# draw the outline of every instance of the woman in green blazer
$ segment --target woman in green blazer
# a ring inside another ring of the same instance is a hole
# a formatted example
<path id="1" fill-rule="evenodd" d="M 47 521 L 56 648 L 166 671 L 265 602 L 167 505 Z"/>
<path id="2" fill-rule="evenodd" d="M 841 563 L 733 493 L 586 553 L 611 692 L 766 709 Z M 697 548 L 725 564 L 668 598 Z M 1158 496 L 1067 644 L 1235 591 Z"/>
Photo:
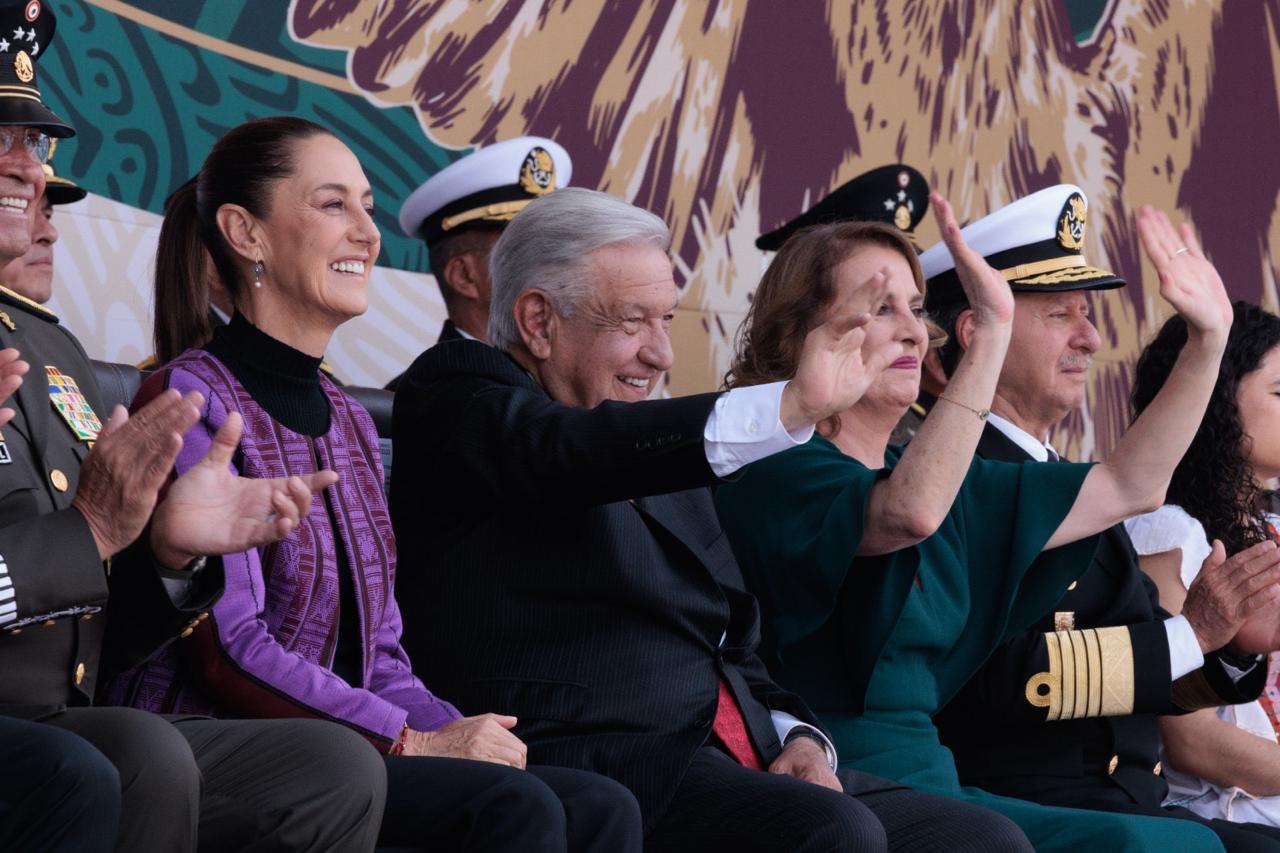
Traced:
<path id="1" fill-rule="evenodd" d="M 901 234 L 885 225 L 852 222 L 817 227 L 794 236 L 775 257 L 756 292 L 727 384 L 751 385 L 790 377 L 807 333 L 835 311 L 866 312 L 862 358 L 891 353 L 891 363 L 854 407 L 822 424 L 810 442 L 751 466 L 741 478 L 718 488 L 716 504 L 748 583 L 762 603 L 767 659 L 779 681 L 802 694 L 829 727 L 844 765 L 993 808 L 1018 822 L 1038 850 L 1073 850 L 1090 843 L 1107 850 L 1221 850 L 1214 833 L 1189 822 L 1046 807 L 960 787 L 950 753 L 939 744 L 931 718 L 1004 639 L 1034 622 L 1088 564 L 1098 531 L 1161 503 L 1171 472 L 1188 445 L 1211 392 L 1233 314 L 1221 282 L 1185 226 L 1180 236 L 1162 214 L 1145 208 L 1137 220 L 1143 244 L 1160 274 L 1161 292 L 1193 330 L 1194 343 L 1184 350 L 1172 381 L 1104 463 L 1092 465 L 987 462 L 973 457 L 1010 338 L 1015 303 L 1005 278 L 965 244 L 947 201 L 936 195 L 930 199 L 973 312 L 971 341 L 947 388 L 906 450 L 887 446 L 892 429 L 919 392 L 920 366 L 931 340 L 922 308 L 924 282 L 915 253 Z"/>

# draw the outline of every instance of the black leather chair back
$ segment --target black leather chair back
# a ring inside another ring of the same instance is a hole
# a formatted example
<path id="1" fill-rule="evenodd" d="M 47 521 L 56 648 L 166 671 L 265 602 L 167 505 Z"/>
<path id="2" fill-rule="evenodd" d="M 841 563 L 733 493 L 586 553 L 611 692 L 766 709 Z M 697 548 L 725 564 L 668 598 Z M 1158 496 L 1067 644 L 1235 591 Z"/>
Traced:
<path id="1" fill-rule="evenodd" d="M 99 414 L 103 421 L 107 420 L 117 404 L 129 407 L 142 381 L 142 374 L 139 369 L 131 365 L 104 362 L 93 359 L 92 363 L 96 379 L 107 410 Z"/>
<path id="2" fill-rule="evenodd" d="M 95 360 L 91 363 L 107 410 L 100 414 L 105 422 L 117 403 L 129 407 L 144 377 L 139 369 L 131 365 L 105 362 Z M 377 430 L 385 476 L 384 487 L 389 491 L 392 457 L 391 429 L 394 394 L 383 389 L 346 386 L 341 388 L 370 412 Z"/>

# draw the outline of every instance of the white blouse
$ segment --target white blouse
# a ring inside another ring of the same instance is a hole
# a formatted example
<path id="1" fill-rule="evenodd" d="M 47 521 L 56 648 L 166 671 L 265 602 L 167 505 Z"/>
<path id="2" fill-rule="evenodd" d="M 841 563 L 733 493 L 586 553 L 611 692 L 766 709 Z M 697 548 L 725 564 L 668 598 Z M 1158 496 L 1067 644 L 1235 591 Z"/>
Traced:
<path id="1" fill-rule="evenodd" d="M 1280 797 L 1255 797 L 1239 787 L 1221 788 L 1207 781 L 1178 770 L 1165 760 L 1164 773 L 1170 789 L 1165 805 L 1186 807 L 1206 818 L 1259 823 L 1280 826 Z M 1204 530 L 1198 521 L 1176 505 L 1165 505 L 1151 513 L 1126 520 L 1125 526 L 1138 554 L 1145 556 L 1177 549 L 1181 551 L 1180 574 L 1184 587 L 1189 587 L 1212 550 Z M 1272 742 L 1277 742 L 1276 734 L 1265 711 L 1258 701 L 1216 708 L 1217 718 Z"/>

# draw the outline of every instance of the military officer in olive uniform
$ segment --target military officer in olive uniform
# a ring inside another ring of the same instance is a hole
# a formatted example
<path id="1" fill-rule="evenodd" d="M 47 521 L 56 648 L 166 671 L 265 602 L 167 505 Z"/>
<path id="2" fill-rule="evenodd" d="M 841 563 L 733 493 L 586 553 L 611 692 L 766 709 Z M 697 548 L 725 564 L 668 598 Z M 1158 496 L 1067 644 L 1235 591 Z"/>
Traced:
<path id="1" fill-rule="evenodd" d="M 371 850 L 376 837 L 386 790 L 383 763 L 372 747 L 343 727 L 319 721 L 221 721 L 198 718 L 166 719 L 132 709 L 93 707 L 95 688 L 113 669 L 142 661 L 162 645 L 190 633 L 222 590 L 221 562 L 199 555 L 228 553 L 285 536 L 310 504 L 312 492 L 332 482 L 331 472 L 288 480 L 246 480 L 227 469 L 240 435 L 237 418 L 197 469 L 171 482 L 158 505 L 186 430 L 199 418 L 199 398 L 168 394 L 129 417 L 121 407 L 102 425 L 103 407 L 88 358 L 79 344 L 50 311 L 11 290 L 0 289 L 0 348 L 19 350 L 31 369 L 10 402 L 14 418 L 0 429 L 0 714 L 0 737 L 17 737 L 15 725 L 72 733 L 93 746 L 115 768 L 120 792 L 117 850 L 238 850 Z M 44 105 L 35 81 L 34 61 L 49 48 L 55 25 L 53 12 L 38 0 L 0 3 L 0 264 L 19 258 L 31 247 L 32 217 L 45 186 L 50 136 L 70 136 L 74 130 Z M 13 798 L 6 799 L 3 832 L 58 850 L 61 828 L 39 824 L 48 814 L 12 812 Z M 0 795 L 22 795 L 18 763 L 6 763 Z M 109 818 L 98 831 L 112 833 Z M 18 758 L 39 759 L 28 749 Z"/>
<path id="2" fill-rule="evenodd" d="M 46 180 L 45 192 L 33 205 L 31 248 L 21 257 L 0 268 L 0 285 L 42 305 L 49 301 L 52 293 L 54 250 L 59 234 L 53 222 L 53 206 L 77 202 L 85 197 L 87 192 L 68 179 L 55 175 L 51 165 L 47 163 L 43 167 Z M 50 157 L 54 147 L 51 139 Z"/>
<path id="3" fill-rule="evenodd" d="M 486 342 L 492 283 L 488 263 L 489 254 L 509 221 L 535 198 L 568 185 L 573 172 L 569 153 L 557 143 L 544 137 L 524 136 L 491 144 L 460 159 L 431 176 L 405 200 L 398 217 L 405 235 L 422 238 L 427 248 L 429 266 L 440 290 L 448 313 L 436 343 L 467 339 Z M 389 381 L 385 388 L 395 392 L 403 373 Z"/>
<path id="4" fill-rule="evenodd" d="M 1000 794 L 1052 805 L 1181 818 L 1211 825 L 1229 851 L 1280 850 L 1280 829 L 1202 819 L 1188 809 L 1161 806 L 1168 787 L 1160 774 L 1156 715 L 1248 701 L 1260 694 L 1266 669 L 1255 656 L 1236 653 L 1227 645 L 1242 622 L 1223 627 L 1214 618 L 1232 607 L 1202 587 L 1195 604 L 1174 618 L 1159 608 L 1155 586 L 1138 567 L 1136 554 L 1121 524 L 1104 533 L 1090 566 L 1039 624 L 1007 641 L 937 717 L 941 739 L 953 752 L 962 783 Z M 1012 340 L 977 452 L 983 458 L 1007 461 L 1056 460 L 1059 456 L 1047 442 L 1050 428 L 1083 402 L 1087 368 L 1101 341 L 1089 317 L 1088 292 L 1124 286 L 1120 277 L 1085 263 L 1083 247 L 1088 208 L 1084 194 L 1075 186 L 1059 185 L 1028 196 L 964 228 L 966 240 L 1009 280 L 1016 304 Z M 926 357 L 924 382 L 934 393 L 925 402 L 944 392 L 946 375 L 955 367 L 971 329 L 967 305 L 947 249 L 939 243 L 920 258 L 927 279 L 926 310 L 949 336 L 946 344 Z M 1223 568 L 1264 577 L 1276 571 L 1277 551 L 1257 562 L 1236 558 Z"/>
<path id="5" fill-rule="evenodd" d="M 906 164 L 891 164 L 865 172 L 838 187 L 803 213 L 781 226 L 758 237 L 754 244 L 762 251 L 777 251 L 792 234 L 806 226 L 849 221 L 874 221 L 896 226 L 920 250 L 915 230 L 926 214 L 929 202 L 929 185 L 920 172 Z M 912 405 L 896 427 L 890 439 L 892 444 L 903 444 L 914 435 L 925 414 L 925 408 L 919 403 Z M 931 338 L 936 330 L 930 326 Z"/>

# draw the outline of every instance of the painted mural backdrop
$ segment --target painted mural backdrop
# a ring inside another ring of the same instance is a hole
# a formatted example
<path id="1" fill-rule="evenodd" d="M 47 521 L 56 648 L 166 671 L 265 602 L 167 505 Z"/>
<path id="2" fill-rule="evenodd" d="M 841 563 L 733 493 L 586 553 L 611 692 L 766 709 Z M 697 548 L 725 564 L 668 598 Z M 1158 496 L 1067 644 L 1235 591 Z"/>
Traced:
<path id="1" fill-rule="evenodd" d="M 400 202 L 421 179 L 472 147 L 528 132 L 556 138 L 574 157 L 574 183 L 615 193 L 658 213 L 672 226 L 683 305 L 675 327 L 678 361 L 666 387 L 677 394 L 716 386 L 764 261 L 752 241 L 864 169 L 899 160 L 914 164 L 970 219 L 1052 182 L 1077 182 L 1091 199 L 1086 255 L 1128 277 L 1130 287 L 1093 298 L 1104 341 L 1085 411 L 1068 423 L 1058 441 L 1084 456 L 1106 450 L 1127 418 L 1125 397 L 1132 360 L 1165 311 L 1139 249 L 1130 211 L 1147 201 L 1193 219 L 1234 295 L 1275 306 L 1280 247 L 1280 0 L 568 0 L 475 3 L 470 0 L 129 0 L 52 0 L 60 18 L 58 43 L 40 67 L 46 96 L 82 130 L 54 163 L 98 195 L 64 213 L 58 308 L 96 355 L 131 361 L 147 352 L 147 266 L 162 198 L 191 174 L 220 131 L 250 116 L 289 111 L 331 126 L 360 155 L 377 193 L 384 244 L 371 313 L 341 330 L 331 358 L 344 378 L 374 385 L 393 374 L 434 337 L 443 312 L 420 244 L 399 234 L 394 218 Z M 929 221 L 922 242 L 937 237 Z"/>

